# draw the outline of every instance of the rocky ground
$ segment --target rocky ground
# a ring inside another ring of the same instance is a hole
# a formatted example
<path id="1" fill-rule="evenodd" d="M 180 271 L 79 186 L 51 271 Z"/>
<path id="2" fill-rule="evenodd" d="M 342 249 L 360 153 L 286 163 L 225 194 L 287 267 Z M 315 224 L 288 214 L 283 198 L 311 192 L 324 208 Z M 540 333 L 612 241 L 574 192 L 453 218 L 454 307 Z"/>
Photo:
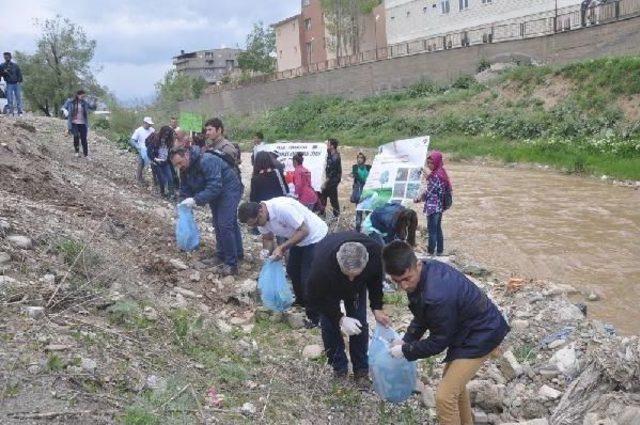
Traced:
<path id="1" fill-rule="evenodd" d="M 198 260 L 211 255 L 213 240 L 208 211 L 199 209 L 198 219 L 204 239 L 200 253 L 183 254 L 174 247 L 174 206 L 133 183 L 134 157 L 94 133 L 90 134 L 91 160 L 75 158 L 62 121 L 33 117 L 0 120 L 0 423 L 106 424 L 261 423 L 434 423 L 434 391 L 443 368 L 438 359 L 418 362 L 423 384 L 409 401 L 396 405 L 382 402 L 374 393 L 349 383 L 335 383 L 321 353 L 319 330 L 304 330 L 301 311 L 273 315 L 259 306 L 256 281 L 260 268 L 258 239 L 245 233 L 246 261 L 242 263 L 240 276 L 222 279 Z M 640 342 L 638 337 L 618 337 L 613 329 L 587 317 L 584 306 L 576 306 L 568 300 L 574 288 L 513 278 L 507 281 L 494 280 L 487 270 L 451 256 L 442 259 L 460 267 L 501 306 L 513 326 L 502 357 L 492 360 L 469 385 L 478 424 L 526 423 L 535 424 L 634 425 L 640 423 Z M 402 331 L 410 319 L 404 294 L 392 293 L 385 296 L 395 327 Z"/>

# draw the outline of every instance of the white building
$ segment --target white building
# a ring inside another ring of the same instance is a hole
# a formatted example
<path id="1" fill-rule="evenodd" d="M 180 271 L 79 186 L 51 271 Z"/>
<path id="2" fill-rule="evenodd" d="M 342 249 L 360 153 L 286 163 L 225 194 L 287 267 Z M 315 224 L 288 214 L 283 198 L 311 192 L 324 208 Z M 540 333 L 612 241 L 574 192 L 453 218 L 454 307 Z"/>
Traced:
<path id="1" fill-rule="evenodd" d="M 491 36 L 495 42 L 501 38 L 510 38 L 519 34 L 523 36 L 538 35 L 553 28 L 553 19 L 556 15 L 556 6 L 558 15 L 564 17 L 558 20 L 559 29 L 568 24 L 561 19 L 570 19 L 572 26 L 579 22 L 581 0 L 385 0 L 386 18 L 386 32 L 389 45 L 393 45 L 476 28 L 478 31 L 470 31 L 467 35 L 471 43 L 478 42 L 477 37 L 487 42 L 487 31 L 480 30 L 495 24 L 496 28 Z M 459 44 L 462 40 L 454 40 L 454 44 Z M 529 22 L 525 26 L 521 25 L 525 21 Z"/>

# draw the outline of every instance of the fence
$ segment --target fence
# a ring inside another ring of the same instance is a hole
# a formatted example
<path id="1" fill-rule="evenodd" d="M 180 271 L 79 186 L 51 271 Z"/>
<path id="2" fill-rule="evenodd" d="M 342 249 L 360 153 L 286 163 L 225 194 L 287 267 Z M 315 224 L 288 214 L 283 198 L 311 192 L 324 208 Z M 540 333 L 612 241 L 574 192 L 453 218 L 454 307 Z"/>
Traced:
<path id="1" fill-rule="evenodd" d="M 211 94 L 239 87 L 302 76 L 355 65 L 389 59 L 402 56 L 459 48 L 463 48 L 478 44 L 495 43 L 549 35 L 612 22 L 633 17 L 640 16 L 640 0 L 617 0 L 582 8 L 565 8 L 559 11 L 551 10 L 545 16 L 535 15 L 522 17 L 520 22 L 498 23 L 438 35 L 383 47 L 308 65 L 297 68 L 251 78 L 242 82 L 209 87 L 206 91 Z"/>

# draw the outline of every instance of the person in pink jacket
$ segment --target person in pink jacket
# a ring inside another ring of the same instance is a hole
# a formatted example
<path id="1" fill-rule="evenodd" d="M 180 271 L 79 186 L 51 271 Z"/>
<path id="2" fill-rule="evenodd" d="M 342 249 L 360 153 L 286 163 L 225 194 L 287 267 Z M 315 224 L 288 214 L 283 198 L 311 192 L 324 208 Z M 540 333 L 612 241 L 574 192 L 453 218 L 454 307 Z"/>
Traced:
<path id="1" fill-rule="evenodd" d="M 295 188 L 295 192 L 299 201 L 308 208 L 313 211 L 318 200 L 318 196 L 311 184 L 311 173 L 302 165 L 304 158 L 303 154 L 299 152 L 300 153 L 295 154 L 292 159 L 294 167 L 294 172 L 293 181 Z"/>

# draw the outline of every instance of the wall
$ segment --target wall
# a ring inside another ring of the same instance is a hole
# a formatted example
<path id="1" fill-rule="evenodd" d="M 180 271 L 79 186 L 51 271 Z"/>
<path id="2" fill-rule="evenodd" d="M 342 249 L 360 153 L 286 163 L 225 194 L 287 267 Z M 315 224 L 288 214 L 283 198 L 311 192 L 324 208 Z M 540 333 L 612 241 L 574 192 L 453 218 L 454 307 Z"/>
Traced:
<path id="1" fill-rule="evenodd" d="M 449 82 L 463 74 L 474 74 L 481 59 L 506 59 L 510 56 L 528 57 L 540 62 L 559 64 L 585 59 L 605 56 L 640 55 L 640 16 L 620 21 L 547 36 L 446 50 L 400 57 L 321 72 L 300 77 L 278 80 L 205 95 L 196 101 L 182 102 L 180 110 L 197 112 L 209 116 L 251 113 L 287 104 L 300 95 L 334 95 L 349 98 L 359 98 L 386 91 L 404 88 L 424 78 L 439 82 Z"/>
<path id="2" fill-rule="evenodd" d="M 504 24 L 517 23 L 522 21 L 521 17 L 529 16 L 529 20 L 535 19 L 531 15 L 537 16 L 541 18 L 555 15 L 556 0 L 492 0 L 484 3 L 480 0 L 466 0 L 467 8 L 460 11 L 460 0 L 449 0 L 449 13 L 442 13 L 442 0 L 396 0 L 385 2 L 386 16 L 387 37 L 389 44 L 395 44 L 455 31 L 487 25 L 497 22 Z M 557 0 L 559 13 L 565 13 L 580 9 L 581 0 Z"/>
<path id="3" fill-rule="evenodd" d="M 273 26 L 276 33 L 277 70 L 277 72 L 289 69 L 294 69 L 302 66 L 301 45 L 301 33 L 300 29 L 301 21 L 299 14 Z"/>

